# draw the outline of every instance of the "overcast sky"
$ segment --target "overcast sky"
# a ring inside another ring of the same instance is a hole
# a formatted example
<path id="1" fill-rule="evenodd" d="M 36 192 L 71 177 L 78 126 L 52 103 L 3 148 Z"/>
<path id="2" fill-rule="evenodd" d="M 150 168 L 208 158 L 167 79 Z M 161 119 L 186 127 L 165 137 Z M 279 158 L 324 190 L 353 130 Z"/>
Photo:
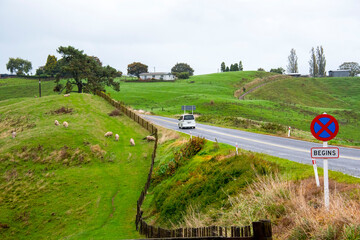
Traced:
<path id="1" fill-rule="evenodd" d="M 102 62 L 126 73 L 127 64 L 139 61 L 149 66 L 149 71 L 168 71 L 178 62 L 186 62 L 195 70 L 195 74 L 217 73 L 222 61 L 228 65 L 242 61 L 245 70 L 255 70 L 261 67 L 268 71 L 272 68 L 282 67 L 286 69 L 287 61 L 291 48 L 295 49 L 299 59 L 299 69 L 301 73 L 308 74 L 311 47 L 323 46 L 327 62 L 326 70 L 333 70 L 346 61 L 360 62 L 360 0 L 354 0 L 199 0 L 60 0 L 0 0 L 0 73 L 7 73 L 6 64 L 10 57 L 18 57 L 32 61 L 33 73 L 40 66 L 45 65 L 48 54 L 59 56 L 56 51 L 57 47 L 70 45 L 82 50 L 87 54 L 99 57 Z"/>

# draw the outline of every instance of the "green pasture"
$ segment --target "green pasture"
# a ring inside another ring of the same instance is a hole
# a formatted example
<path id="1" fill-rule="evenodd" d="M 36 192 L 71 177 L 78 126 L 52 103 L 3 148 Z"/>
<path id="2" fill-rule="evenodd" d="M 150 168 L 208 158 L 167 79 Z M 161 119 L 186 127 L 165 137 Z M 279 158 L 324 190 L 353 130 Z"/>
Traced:
<path id="1" fill-rule="evenodd" d="M 123 101 L 134 108 L 153 112 L 158 115 L 174 117 L 181 114 L 181 105 L 196 105 L 196 113 L 201 115 L 199 121 L 217 125 L 243 129 L 247 127 L 236 124 L 236 120 L 229 123 L 224 123 L 224 117 L 248 119 L 258 121 L 260 125 L 266 122 L 283 125 L 283 135 L 285 135 L 288 125 L 303 132 L 296 137 L 312 139 L 309 129 L 311 120 L 319 114 L 326 112 L 336 117 L 340 124 L 340 130 L 337 138 L 330 143 L 348 145 L 360 145 L 359 121 L 360 117 L 360 78 L 293 78 L 278 80 L 264 86 L 246 96 L 244 100 L 239 100 L 234 97 L 235 91 L 254 79 L 270 76 L 270 73 L 262 72 L 227 72 L 194 76 L 187 80 L 178 80 L 174 82 L 147 83 L 121 82 L 121 92 L 116 92 L 108 88 L 107 90 L 113 98 Z M 254 128 L 249 127 L 248 130 L 272 133 L 276 133 L 274 129 Z"/>
<path id="2" fill-rule="evenodd" d="M 141 140 L 149 133 L 124 115 L 112 117 L 107 115 L 115 108 L 99 97 L 87 94 L 73 94 L 69 97 L 56 95 L 38 98 L 11 99 L 0 101 L 0 223 L 9 227 L 0 229 L 0 239 L 115 239 L 140 237 L 135 228 L 136 202 L 145 183 L 150 165 L 153 144 Z M 103 136 L 108 130 L 120 135 L 119 142 Z M 64 120 L 70 124 L 68 128 L 53 125 L 56 118 L 61 124 Z M 54 111 L 61 108 L 72 109 L 71 113 L 56 114 Z M 16 129 L 17 135 L 14 140 L 11 136 L 11 131 Z M 136 146 L 130 146 L 129 138 L 134 138 Z"/>
<path id="3" fill-rule="evenodd" d="M 12 98 L 32 97 L 39 96 L 39 80 L 35 79 L 13 78 L 6 79 L 0 79 L 0 101 Z M 53 80 L 49 81 L 41 80 L 41 86 L 42 96 L 53 95 L 58 94 L 52 91 L 55 85 Z"/>

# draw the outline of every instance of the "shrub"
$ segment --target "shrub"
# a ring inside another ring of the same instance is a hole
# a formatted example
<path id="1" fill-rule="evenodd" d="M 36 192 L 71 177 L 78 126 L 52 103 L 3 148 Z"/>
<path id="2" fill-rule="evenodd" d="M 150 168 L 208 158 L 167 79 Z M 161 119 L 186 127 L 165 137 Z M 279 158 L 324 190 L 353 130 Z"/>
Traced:
<path id="1" fill-rule="evenodd" d="M 182 73 L 178 73 L 176 74 L 179 79 L 189 79 L 189 75 L 190 77 L 189 72 L 180 72 Z"/>
<path id="2" fill-rule="evenodd" d="M 121 114 L 120 110 L 116 109 L 115 109 L 111 112 L 107 114 L 110 116 L 120 116 Z"/>

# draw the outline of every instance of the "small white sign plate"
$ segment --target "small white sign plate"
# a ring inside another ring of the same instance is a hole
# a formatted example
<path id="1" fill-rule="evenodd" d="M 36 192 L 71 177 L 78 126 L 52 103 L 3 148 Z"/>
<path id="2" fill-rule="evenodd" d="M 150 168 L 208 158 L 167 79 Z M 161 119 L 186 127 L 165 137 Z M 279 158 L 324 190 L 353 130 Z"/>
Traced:
<path id="1" fill-rule="evenodd" d="M 339 148 L 335 147 L 313 147 L 315 148 L 311 148 L 311 158 L 316 159 L 326 159 L 339 158 Z"/>

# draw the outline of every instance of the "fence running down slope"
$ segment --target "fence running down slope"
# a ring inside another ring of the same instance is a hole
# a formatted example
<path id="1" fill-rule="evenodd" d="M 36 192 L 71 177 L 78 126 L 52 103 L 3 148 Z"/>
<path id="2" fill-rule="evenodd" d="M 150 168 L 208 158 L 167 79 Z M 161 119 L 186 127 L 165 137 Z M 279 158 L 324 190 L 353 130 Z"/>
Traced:
<path id="1" fill-rule="evenodd" d="M 135 220 L 136 229 L 148 238 L 175 239 L 231 239 L 241 239 L 268 240 L 272 239 L 271 221 L 267 220 L 261 220 L 257 222 L 253 222 L 251 226 L 246 226 L 240 227 L 236 226 L 228 227 L 215 226 L 194 228 L 180 228 L 171 230 L 147 224 L 142 217 L 143 213 L 141 207 L 145 198 L 147 191 L 150 187 L 151 177 L 154 165 L 158 143 L 158 129 L 151 123 L 143 118 L 120 102 L 113 99 L 108 95 L 103 92 L 97 91 L 96 94 L 109 102 L 109 103 L 146 129 L 153 135 L 155 136 L 155 142 L 151 160 L 151 164 L 146 183 L 137 202 L 137 212 Z"/>

